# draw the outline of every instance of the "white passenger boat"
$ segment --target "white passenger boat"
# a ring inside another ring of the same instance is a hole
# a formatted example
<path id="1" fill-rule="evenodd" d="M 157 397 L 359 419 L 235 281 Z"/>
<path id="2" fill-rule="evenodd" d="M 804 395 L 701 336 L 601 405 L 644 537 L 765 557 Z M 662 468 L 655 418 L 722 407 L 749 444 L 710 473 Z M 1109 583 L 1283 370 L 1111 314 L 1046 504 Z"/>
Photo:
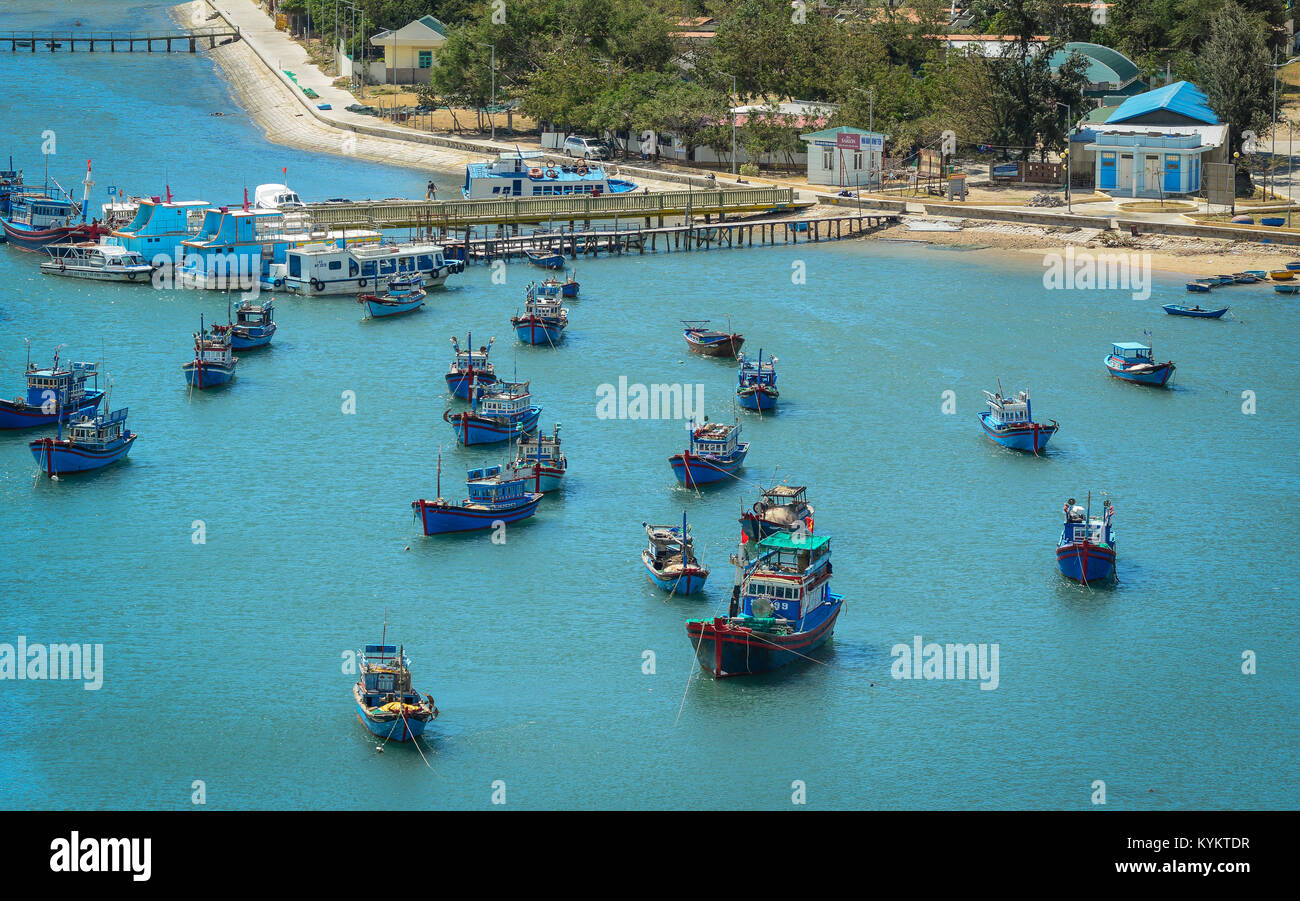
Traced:
<path id="1" fill-rule="evenodd" d="M 497 159 L 467 165 L 462 194 L 467 199 L 500 199 L 510 197 L 552 197 L 578 194 L 596 196 L 629 192 L 638 186 L 624 179 L 610 177 L 602 165 L 584 160 L 557 163 L 547 159 L 543 151 L 500 152 Z"/>
<path id="2" fill-rule="evenodd" d="M 104 281 L 133 282 L 150 285 L 153 266 L 138 252 L 114 244 L 78 243 L 49 244 L 44 248 L 50 256 L 50 260 L 41 264 L 41 270 L 48 274 Z"/>
<path id="3" fill-rule="evenodd" d="M 273 287 L 301 295 L 380 294 L 392 278 L 402 279 L 418 275 L 427 289 L 444 285 L 449 275 L 463 271 L 464 262 L 446 259 L 443 246 L 431 242 L 418 241 L 404 244 L 375 243 L 353 244 L 314 243 L 287 249 L 284 264 L 273 264 L 270 273 Z"/>

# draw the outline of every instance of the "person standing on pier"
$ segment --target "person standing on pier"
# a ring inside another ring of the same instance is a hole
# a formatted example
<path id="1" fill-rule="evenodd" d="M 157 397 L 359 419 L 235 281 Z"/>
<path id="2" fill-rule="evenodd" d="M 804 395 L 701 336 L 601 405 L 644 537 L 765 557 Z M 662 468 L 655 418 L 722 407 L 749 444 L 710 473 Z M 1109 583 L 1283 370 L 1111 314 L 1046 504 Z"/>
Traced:
<path id="1" fill-rule="evenodd" d="M 436 200 L 436 185 L 434 181 L 430 180 L 427 185 L 426 194 L 426 201 L 431 201 Z"/>

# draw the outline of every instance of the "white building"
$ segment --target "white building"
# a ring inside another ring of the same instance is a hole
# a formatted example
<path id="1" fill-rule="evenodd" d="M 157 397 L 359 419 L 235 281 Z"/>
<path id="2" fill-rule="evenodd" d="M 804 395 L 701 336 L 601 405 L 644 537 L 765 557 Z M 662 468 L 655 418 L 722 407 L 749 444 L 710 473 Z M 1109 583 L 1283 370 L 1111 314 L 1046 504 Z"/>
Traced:
<path id="1" fill-rule="evenodd" d="M 393 84 L 420 84 L 429 82 L 432 67 L 437 54 L 447 44 L 447 27 L 432 15 L 426 15 L 398 29 L 383 31 L 369 38 L 372 45 L 383 49 L 383 61 L 374 63 L 369 68 L 369 78 L 379 82 Z"/>
<path id="2" fill-rule="evenodd" d="M 889 135 L 847 126 L 840 126 L 800 135 L 807 145 L 807 176 L 809 185 L 828 185 L 846 188 L 878 184 L 881 178 L 884 144 Z"/>

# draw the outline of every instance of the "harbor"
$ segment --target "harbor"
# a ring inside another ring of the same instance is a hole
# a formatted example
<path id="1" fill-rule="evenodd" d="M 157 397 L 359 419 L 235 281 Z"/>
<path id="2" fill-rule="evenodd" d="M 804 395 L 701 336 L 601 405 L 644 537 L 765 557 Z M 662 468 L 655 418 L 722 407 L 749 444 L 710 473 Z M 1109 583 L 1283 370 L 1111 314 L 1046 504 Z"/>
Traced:
<path id="1" fill-rule="evenodd" d="M 1276 662 L 1299 639 L 1283 537 L 1294 512 L 1297 298 L 1274 289 L 1300 277 L 1295 247 L 1246 241 L 1181 245 L 1153 232 L 942 214 L 861 196 L 828 199 L 786 184 L 653 180 L 631 165 L 543 156 L 533 183 L 573 193 L 476 198 L 469 177 L 501 154 L 437 146 L 439 167 L 406 146 L 386 161 L 325 146 L 339 138 L 292 99 L 298 143 L 273 141 L 218 57 L 253 53 L 247 42 L 163 46 L 14 48 L 3 29 L 0 68 L 12 86 L 16 210 L 65 203 L 44 222 L 15 221 L 16 245 L 0 244 L 0 564 L 8 639 L 104 645 L 102 691 L 47 677 L 10 681 L 4 808 L 195 810 L 198 779 L 210 810 L 790 810 L 799 780 L 813 809 L 1088 810 L 1090 780 L 1108 779 L 1115 810 L 1288 808 L 1294 749 L 1285 729 L 1298 681 L 1284 665 L 1241 673 L 1244 649 Z M 898 647 L 1001 647 L 1000 674 L 899 676 Z M 168 5 L 115 0 L 83 32 L 164 35 L 175 28 Z M 158 660 L 179 660 L 189 718 L 175 735 L 159 728 Z M 1050 282 L 1051 264 L 1104 266 L 1131 254 L 1142 283 Z M 141 140 L 138 118 L 85 109 L 77 91 L 112 83 L 115 105 L 185 126 Z M 13 31 L 67 44 L 47 4 L 24 0 Z M 76 723 L 77 742 L 51 741 L 50 722 Z M 41 153 L 40 133 L 57 123 L 57 153 Z M 386 137 L 358 134 L 381 157 Z"/>

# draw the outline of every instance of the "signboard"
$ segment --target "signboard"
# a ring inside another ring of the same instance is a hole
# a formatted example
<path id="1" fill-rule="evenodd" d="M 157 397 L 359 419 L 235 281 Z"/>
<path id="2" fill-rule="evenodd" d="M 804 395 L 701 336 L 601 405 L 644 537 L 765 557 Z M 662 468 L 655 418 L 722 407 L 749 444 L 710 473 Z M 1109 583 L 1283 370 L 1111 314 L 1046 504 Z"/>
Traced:
<path id="1" fill-rule="evenodd" d="M 1235 180 L 1234 163 L 1207 163 L 1203 165 L 1204 186 L 1208 203 L 1232 207 L 1235 201 Z"/>
<path id="2" fill-rule="evenodd" d="M 861 149 L 860 135 L 853 133 L 839 133 L 837 136 L 837 147 L 841 149 L 856 150 Z"/>
<path id="3" fill-rule="evenodd" d="M 995 164 L 992 168 L 991 178 L 1000 178 L 1009 178 L 1013 179 L 1019 177 L 1019 164 L 1012 161 L 1012 163 Z"/>
<path id="4" fill-rule="evenodd" d="M 838 141 L 818 140 L 811 141 L 813 145 L 824 147 L 837 147 L 842 149 L 871 150 L 883 152 L 883 144 L 885 136 L 881 134 L 851 135 L 838 134 Z M 846 138 L 857 138 L 859 144 L 849 147 L 839 142 Z"/>

